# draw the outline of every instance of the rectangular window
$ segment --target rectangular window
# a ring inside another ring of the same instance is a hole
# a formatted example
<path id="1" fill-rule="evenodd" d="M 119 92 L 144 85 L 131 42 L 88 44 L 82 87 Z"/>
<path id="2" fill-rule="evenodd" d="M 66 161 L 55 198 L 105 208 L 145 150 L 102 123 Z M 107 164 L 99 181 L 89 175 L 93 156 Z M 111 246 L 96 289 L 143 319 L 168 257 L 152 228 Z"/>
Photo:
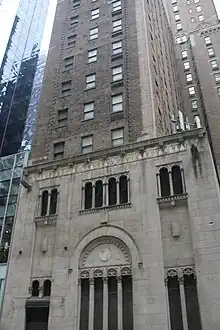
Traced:
<path id="1" fill-rule="evenodd" d="M 74 26 L 78 24 L 79 20 L 79 16 L 77 15 L 78 16 L 74 16 L 70 18 L 70 22 L 71 26 Z"/>
<path id="2" fill-rule="evenodd" d="M 187 74 L 186 77 L 186 81 L 188 82 L 192 82 L 192 74 Z"/>
<path id="3" fill-rule="evenodd" d="M 84 104 L 84 120 L 86 120 L 93 119 L 94 117 L 94 111 L 95 103 L 93 102 L 88 103 Z"/>
<path id="4" fill-rule="evenodd" d="M 96 28 L 90 29 L 89 39 L 92 40 L 93 40 L 98 38 L 98 27 Z"/>
<path id="5" fill-rule="evenodd" d="M 115 146 L 119 146 L 124 144 L 124 128 L 116 128 L 118 129 L 113 129 L 112 132 L 112 144 L 115 148 Z"/>
<path id="6" fill-rule="evenodd" d="M 113 68 L 112 69 L 112 80 L 113 82 L 117 81 L 122 80 L 122 66 L 118 66 Z"/>
<path id="7" fill-rule="evenodd" d="M 85 154 L 89 153 L 93 151 L 93 135 L 88 135 L 90 136 L 86 136 L 82 137 L 82 153 Z"/>
<path id="8" fill-rule="evenodd" d="M 203 15 L 199 15 L 198 17 L 198 21 L 203 21 L 204 20 L 204 16 Z"/>
<path id="9" fill-rule="evenodd" d="M 172 7 L 174 8 L 173 9 L 174 13 L 178 12 L 178 6 L 176 5 Z"/>
<path id="10" fill-rule="evenodd" d="M 187 50 L 185 50 L 181 52 L 182 58 L 182 59 L 186 59 L 188 56 Z"/>
<path id="11" fill-rule="evenodd" d="M 213 70 L 214 70 L 218 69 L 218 65 L 217 60 L 213 60 L 209 63 L 211 63 L 211 66 Z"/>
<path id="12" fill-rule="evenodd" d="M 68 112 L 68 108 L 64 108 L 66 109 L 62 109 L 58 110 L 58 127 L 62 127 L 67 125 Z"/>
<path id="13" fill-rule="evenodd" d="M 122 9 L 121 0 L 117 1 L 116 1 L 112 3 L 112 12 L 116 12 L 121 10 Z"/>
<path id="14" fill-rule="evenodd" d="M 212 44 L 212 41 L 210 36 L 208 36 L 203 39 L 205 39 L 205 43 L 207 46 Z"/>
<path id="15" fill-rule="evenodd" d="M 91 89 L 96 87 L 96 83 L 95 82 L 96 78 L 96 74 L 92 74 L 87 76 L 86 77 L 86 89 Z"/>
<path id="16" fill-rule="evenodd" d="M 178 31 L 182 30 L 182 26 L 181 23 L 177 23 L 176 25 L 177 31 Z"/>
<path id="17" fill-rule="evenodd" d="M 62 83 L 61 88 L 62 96 L 66 96 L 70 95 L 71 92 L 72 82 L 71 80 L 67 81 L 66 81 Z"/>
<path id="18" fill-rule="evenodd" d="M 180 21 L 180 15 L 178 14 L 175 15 L 175 19 L 176 23 L 178 21 Z"/>
<path id="19" fill-rule="evenodd" d="M 191 21 L 193 24 L 195 21 L 195 20 L 192 16 Z"/>
<path id="20" fill-rule="evenodd" d="M 66 57 L 64 60 L 64 65 L 66 69 L 70 69 L 74 67 L 73 66 L 74 56 L 69 56 L 71 57 Z"/>
<path id="21" fill-rule="evenodd" d="M 54 159 L 62 159 L 64 156 L 64 150 L 65 142 L 63 141 L 64 142 L 59 142 L 54 144 Z"/>
<path id="22" fill-rule="evenodd" d="M 215 77 L 216 84 L 217 82 L 219 85 L 220 81 L 220 73 L 218 73 L 214 75 Z"/>
<path id="23" fill-rule="evenodd" d="M 187 42 L 187 36 L 185 35 L 183 37 L 182 35 L 182 40 L 183 44 L 185 42 Z"/>
<path id="24" fill-rule="evenodd" d="M 209 48 L 207 49 L 208 53 L 209 58 L 210 57 L 214 57 L 215 55 L 213 48 Z"/>
<path id="25" fill-rule="evenodd" d="M 114 42 L 112 45 L 112 54 L 114 55 L 121 54 L 122 52 L 122 41 L 117 41 L 119 42 Z"/>
<path id="26" fill-rule="evenodd" d="M 192 100 L 191 102 L 192 110 L 194 111 L 198 109 L 198 104 L 197 100 Z"/>
<path id="27" fill-rule="evenodd" d="M 74 35 L 72 35 L 68 37 L 67 42 L 68 46 L 75 46 L 76 38 L 76 34 Z"/>
<path id="28" fill-rule="evenodd" d="M 118 95 L 113 95 L 112 98 L 112 112 L 114 113 L 118 112 L 123 111 L 123 94 L 116 94 Z"/>
<path id="29" fill-rule="evenodd" d="M 188 61 L 183 63 L 184 65 L 184 69 L 185 71 L 190 69 L 190 62 Z"/>
<path id="30" fill-rule="evenodd" d="M 194 3 L 199 3 L 199 0 L 194 0 Z"/>
<path id="31" fill-rule="evenodd" d="M 179 44 L 181 43 L 181 38 L 182 37 L 178 36 L 176 38 L 176 43 Z"/>
<path id="32" fill-rule="evenodd" d="M 97 49 L 93 49 L 93 50 L 88 51 L 88 63 L 96 62 L 97 60 Z"/>
<path id="33" fill-rule="evenodd" d="M 189 93 L 190 96 L 194 96 L 195 94 L 195 87 L 191 86 L 193 87 L 189 87 L 188 89 Z"/>
<path id="34" fill-rule="evenodd" d="M 196 8 L 196 12 L 201 12 L 202 8 L 201 10 L 201 6 L 197 6 Z"/>
<path id="35" fill-rule="evenodd" d="M 73 0 L 73 8 L 81 6 L 80 5 L 80 0 Z"/>
<path id="36" fill-rule="evenodd" d="M 121 19 L 119 20 L 113 21 L 113 32 L 116 32 L 122 30 L 122 20 Z"/>
<path id="37" fill-rule="evenodd" d="M 99 18 L 99 8 L 92 10 L 91 13 L 91 19 L 93 20 Z"/>

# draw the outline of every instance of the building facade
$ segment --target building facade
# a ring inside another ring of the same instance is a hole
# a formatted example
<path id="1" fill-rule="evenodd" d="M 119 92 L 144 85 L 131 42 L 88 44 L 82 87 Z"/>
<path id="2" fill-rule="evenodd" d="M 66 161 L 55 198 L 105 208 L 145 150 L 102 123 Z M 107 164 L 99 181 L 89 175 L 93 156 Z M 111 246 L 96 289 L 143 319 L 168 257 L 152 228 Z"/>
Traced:
<path id="1" fill-rule="evenodd" d="M 200 117 L 196 119 L 196 129 L 183 117 L 172 34 L 162 1 L 119 0 L 113 1 L 63 0 L 58 3 L 43 84 L 29 164 L 23 175 L 1 318 L 1 329 L 31 330 L 40 328 L 44 330 L 142 330 L 146 328 L 159 330 L 219 330 L 220 324 L 219 283 L 220 223 L 219 187 L 210 146 L 205 129 L 201 128 Z"/>
<path id="2" fill-rule="evenodd" d="M 219 68 L 220 44 L 220 28 L 218 16 L 213 1 L 197 0 L 181 1 L 175 0 L 171 1 L 165 0 L 174 39 L 174 45 L 176 56 L 178 74 L 181 92 L 182 106 L 182 110 L 188 118 L 190 123 L 194 123 L 195 118 L 199 117 L 203 125 L 205 125 L 208 133 L 216 167 L 219 173 L 220 160 L 219 145 L 220 136 L 219 132 L 220 116 L 220 72 Z"/>

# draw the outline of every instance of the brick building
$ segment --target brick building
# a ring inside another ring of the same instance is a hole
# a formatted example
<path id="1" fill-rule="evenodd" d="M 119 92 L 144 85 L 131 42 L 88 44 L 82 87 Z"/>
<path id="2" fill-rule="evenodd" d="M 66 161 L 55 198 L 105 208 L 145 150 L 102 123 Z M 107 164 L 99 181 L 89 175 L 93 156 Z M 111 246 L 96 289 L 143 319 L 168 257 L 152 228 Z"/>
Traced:
<path id="1" fill-rule="evenodd" d="M 126 0 L 111 1 L 65 0 L 58 3 L 40 103 L 31 157 L 23 178 L 10 258 L 7 282 L 1 317 L 1 329 L 34 330 L 40 328 L 44 330 L 134 330 L 153 329 L 180 330 L 202 329 L 219 330 L 220 324 L 219 284 L 220 280 L 220 222 L 219 187 L 209 141 L 204 128 L 184 130 L 172 134 L 171 127 L 181 108 L 181 100 L 178 85 L 172 35 L 162 1 Z M 185 127 L 181 112 L 179 126 Z"/>

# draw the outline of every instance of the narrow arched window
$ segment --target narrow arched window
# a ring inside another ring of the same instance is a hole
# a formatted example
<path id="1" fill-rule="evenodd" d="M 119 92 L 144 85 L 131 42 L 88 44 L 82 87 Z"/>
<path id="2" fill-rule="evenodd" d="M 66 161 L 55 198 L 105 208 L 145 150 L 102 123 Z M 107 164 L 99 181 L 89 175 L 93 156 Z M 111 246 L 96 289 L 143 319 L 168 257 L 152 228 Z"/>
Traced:
<path id="1" fill-rule="evenodd" d="M 119 182 L 119 195 L 120 193 L 119 200 L 120 204 L 127 203 L 128 203 L 128 181 L 127 176 L 124 175 L 120 177 Z"/>
<path id="2" fill-rule="evenodd" d="M 116 205 L 117 203 L 117 183 L 115 178 L 110 178 L 108 182 L 108 186 L 109 198 L 109 205 Z"/>
<path id="3" fill-rule="evenodd" d="M 57 201 L 58 193 L 57 189 L 53 189 L 51 192 L 50 205 L 50 209 L 49 214 L 56 214 L 57 208 Z"/>
<path id="4" fill-rule="evenodd" d="M 172 167 L 172 179 L 174 195 L 184 194 L 183 193 L 183 185 L 182 181 L 181 170 L 179 166 L 177 165 L 176 165 Z"/>
<path id="5" fill-rule="evenodd" d="M 47 214 L 48 200 L 48 192 L 46 189 L 44 192 L 43 190 L 42 196 L 41 211 L 41 216 L 45 216 Z"/>
<path id="6" fill-rule="evenodd" d="M 97 181 L 96 180 L 95 189 L 95 207 L 101 207 L 103 204 L 103 184 L 101 180 Z"/>
<path id="7" fill-rule="evenodd" d="M 44 282 L 44 286 L 43 291 L 44 289 L 43 293 L 43 296 L 50 296 L 51 294 L 51 281 L 49 280 L 45 280 Z"/>
<path id="8" fill-rule="evenodd" d="M 93 183 L 89 182 L 85 184 L 85 209 L 91 209 L 92 207 L 92 184 Z"/>
<path id="9" fill-rule="evenodd" d="M 161 168 L 160 171 L 160 181 L 161 193 L 161 197 L 165 197 L 170 196 L 170 189 L 169 176 L 168 169 L 166 168 Z"/>
<path id="10" fill-rule="evenodd" d="M 32 287 L 32 296 L 38 297 L 39 295 L 39 281 L 35 280 L 34 282 L 33 280 Z"/>

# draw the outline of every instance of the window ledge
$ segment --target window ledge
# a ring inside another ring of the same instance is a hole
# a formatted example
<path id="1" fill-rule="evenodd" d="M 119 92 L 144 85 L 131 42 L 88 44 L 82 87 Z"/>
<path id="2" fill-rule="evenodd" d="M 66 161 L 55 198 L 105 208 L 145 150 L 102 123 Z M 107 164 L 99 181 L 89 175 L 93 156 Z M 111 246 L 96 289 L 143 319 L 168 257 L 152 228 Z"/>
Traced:
<path id="1" fill-rule="evenodd" d="M 96 208 L 88 209 L 84 209 L 79 211 L 79 215 L 89 214 L 96 213 L 97 213 L 104 210 L 113 210 L 120 209 L 131 208 L 132 204 L 130 203 L 124 203 L 126 204 L 121 204 L 105 206 Z"/>
<path id="2" fill-rule="evenodd" d="M 123 78 L 122 80 L 114 81 L 111 82 L 111 86 L 112 88 L 117 87 L 123 86 L 124 84 Z"/>
<path id="3" fill-rule="evenodd" d="M 113 17 L 119 14 L 122 14 L 122 9 L 117 9 L 119 10 L 112 11 L 112 15 Z"/>
<path id="4" fill-rule="evenodd" d="M 112 33 L 112 37 L 115 37 L 123 34 L 123 31 L 121 30 L 113 32 Z"/>
<path id="5" fill-rule="evenodd" d="M 119 112 L 114 112 L 113 114 L 113 111 L 110 115 L 111 117 L 111 121 L 119 120 L 124 119 L 124 111 L 117 111 Z"/>
<path id="6" fill-rule="evenodd" d="M 166 197 L 161 197 L 157 198 L 157 203 L 160 204 L 167 204 L 167 206 L 175 206 L 180 201 L 186 201 L 188 198 L 188 194 L 186 193 L 179 195 L 168 196 Z"/>
<path id="7" fill-rule="evenodd" d="M 111 61 L 115 61 L 119 59 L 122 59 L 123 58 L 123 54 L 121 53 L 117 54 L 113 54 L 111 57 Z"/>
<path id="8" fill-rule="evenodd" d="M 44 226 L 47 225 L 51 225 L 56 224 L 57 218 L 58 215 L 56 214 L 53 215 L 49 215 L 45 216 L 35 217 L 35 218 L 34 222 L 35 220 L 36 225 L 40 225 Z"/>

